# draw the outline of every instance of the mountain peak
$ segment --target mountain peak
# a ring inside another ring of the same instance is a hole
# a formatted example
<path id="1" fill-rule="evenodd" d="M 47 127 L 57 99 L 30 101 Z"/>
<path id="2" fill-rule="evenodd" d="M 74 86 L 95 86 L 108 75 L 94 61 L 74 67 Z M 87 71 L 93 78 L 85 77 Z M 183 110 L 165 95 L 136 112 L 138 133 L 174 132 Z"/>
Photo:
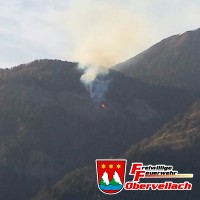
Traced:
<path id="1" fill-rule="evenodd" d="M 102 178 L 103 182 L 107 185 L 109 185 L 109 181 L 108 174 L 107 172 L 104 172 Z"/>
<path id="2" fill-rule="evenodd" d="M 116 66 L 116 69 L 131 77 L 136 77 L 144 81 L 152 84 L 170 86 L 197 90 L 199 89 L 200 81 L 199 76 L 200 78 L 200 29 L 197 29 L 193 31 L 188 31 L 180 35 L 175 35 L 165 39 L 143 52 L 136 56 Z"/>
<path id="3" fill-rule="evenodd" d="M 113 177 L 116 182 L 122 185 L 122 183 L 120 179 L 119 175 L 115 170 Z"/>

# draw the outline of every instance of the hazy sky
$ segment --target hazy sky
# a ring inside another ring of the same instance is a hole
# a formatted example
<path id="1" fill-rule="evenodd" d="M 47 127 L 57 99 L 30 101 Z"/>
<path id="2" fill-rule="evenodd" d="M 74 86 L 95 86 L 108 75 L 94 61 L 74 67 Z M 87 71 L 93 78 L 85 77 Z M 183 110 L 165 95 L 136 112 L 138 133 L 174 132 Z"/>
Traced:
<path id="1" fill-rule="evenodd" d="M 46 58 L 67 60 L 109 66 L 133 56 L 162 39 L 171 35 L 186 32 L 184 31 L 195 29 L 200 27 L 199 18 L 200 20 L 200 0 L 194 0 L 190 1 L 186 0 L 116 0 L 61 0 L 57 1 L 53 0 L 0 0 L 0 67 L 9 67 L 23 63 L 31 62 L 35 59 L 41 59 Z"/>

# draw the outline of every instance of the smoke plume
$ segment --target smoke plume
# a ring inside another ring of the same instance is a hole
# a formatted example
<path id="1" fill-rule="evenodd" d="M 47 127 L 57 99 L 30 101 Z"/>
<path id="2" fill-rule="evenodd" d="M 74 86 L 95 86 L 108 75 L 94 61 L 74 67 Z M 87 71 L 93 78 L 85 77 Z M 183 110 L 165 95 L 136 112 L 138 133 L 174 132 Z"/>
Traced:
<path id="1" fill-rule="evenodd" d="M 108 90 L 110 81 L 108 77 L 108 68 L 132 56 L 137 52 L 140 45 L 146 36 L 143 34 L 146 34 L 144 21 L 141 21 L 137 14 L 124 3 L 118 0 L 103 0 L 99 1 L 89 0 L 82 1 L 78 0 L 73 0 L 70 5 L 67 15 L 67 20 L 66 22 L 68 30 L 71 34 L 71 41 L 73 44 L 72 54 L 73 54 L 72 59 L 83 64 L 80 68 L 84 69 L 84 73 L 81 77 L 81 81 L 85 86 L 91 97 L 96 102 L 101 102 L 105 100 L 105 95 Z M 97 67 L 102 66 L 104 67 Z"/>
<path id="2" fill-rule="evenodd" d="M 93 100 L 94 102 L 99 103 L 105 101 L 105 94 L 107 93 L 109 86 L 110 80 L 108 77 L 108 73 L 109 73 L 108 69 L 107 69 L 103 67 L 93 66 L 89 66 L 79 65 L 79 68 L 83 70 L 84 72 L 85 73 L 81 76 L 80 80 L 84 85 L 86 89 L 90 94 L 90 96 Z"/>
<path id="3" fill-rule="evenodd" d="M 147 38 L 151 38 L 149 33 L 147 37 L 147 26 L 143 18 L 143 21 L 134 9 L 130 9 L 128 4 L 118 0 L 103 0 L 99 1 L 89 0 L 82 1 L 78 0 L 73 0 L 67 13 L 67 20 L 66 22 L 68 30 L 71 34 L 71 41 L 73 44 L 72 55 L 73 53 L 72 59 L 83 64 L 90 65 L 109 67 L 131 57 L 135 54 L 140 50 L 141 50 L 145 47 L 141 46 Z"/>

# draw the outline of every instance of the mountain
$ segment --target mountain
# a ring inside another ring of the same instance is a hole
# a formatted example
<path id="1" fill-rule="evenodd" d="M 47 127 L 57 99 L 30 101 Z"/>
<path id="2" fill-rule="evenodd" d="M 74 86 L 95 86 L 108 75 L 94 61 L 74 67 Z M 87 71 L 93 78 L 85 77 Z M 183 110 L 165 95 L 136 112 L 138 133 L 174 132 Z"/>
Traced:
<path id="1" fill-rule="evenodd" d="M 113 196 L 105 196 L 99 192 L 96 183 L 95 167 L 94 166 L 78 169 L 68 174 L 60 181 L 52 186 L 41 191 L 33 200 L 58 200 L 69 199 L 73 200 L 96 199 L 102 200 L 111 199 L 140 199 L 142 200 L 151 197 L 151 199 L 162 199 L 166 200 L 173 199 L 179 199 L 183 200 L 186 199 L 195 200 L 200 194 L 199 187 L 200 185 L 199 180 L 200 174 L 199 170 L 200 166 L 199 154 L 200 148 L 200 101 L 189 108 L 187 112 L 176 117 L 165 125 L 156 133 L 152 136 L 131 147 L 127 152 L 119 158 L 125 157 L 129 162 L 127 169 L 130 169 L 130 162 L 143 162 L 146 164 L 155 164 L 162 163 L 168 165 L 173 165 L 175 169 L 179 171 L 179 173 L 194 173 L 194 178 L 189 181 L 193 183 L 193 187 L 192 191 L 147 191 L 124 191 L 117 195 Z M 90 178 L 84 179 L 85 178 L 79 179 L 84 173 L 90 174 Z M 74 183 L 70 182 L 70 177 L 73 177 Z M 88 187 L 80 187 L 88 183 Z M 128 181 L 131 176 L 127 176 Z M 179 180 L 174 180 L 178 182 Z"/>
<path id="2" fill-rule="evenodd" d="M 41 188 L 50 186 L 51 184 L 55 183 L 72 170 L 92 164 L 96 158 L 106 158 L 116 156 L 124 152 L 132 145 L 151 135 L 174 116 L 184 111 L 194 102 L 199 98 L 195 93 L 183 89 L 179 89 L 157 86 L 152 86 L 140 80 L 127 77 L 117 72 L 111 71 L 108 74 L 110 82 L 108 91 L 103 102 L 97 103 L 92 100 L 88 92 L 80 81 L 80 77 L 84 72 L 77 68 L 77 63 L 73 63 L 56 60 L 37 60 L 31 63 L 18 66 L 11 69 L 4 69 L 0 70 L 0 173 L 0 199 L 9 200 L 26 200 L 36 195 Z M 82 175 L 79 179 L 90 180 L 90 171 L 88 176 Z M 72 180 L 68 180 L 69 183 L 76 182 L 69 173 Z M 83 190 L 88 186 L 81 185 Z"/>
<path id="3" fill-rule="evenodd" d="M 199 127 L 200 121 L 200 103 L 195 103 L 184 115 L 179 115 L 168 123 L 159 131 L 151 137 L 146 139 L 130 148 L 123 156 L 130 161 L 142 161 L 146 163 L 163 163 L 172 165 L 181 172 L 189 172 L 194 173 L 194 178 L 192 181 L 194 189 L 190 192 L 171 192 L 163 193 L 159 192 L 153 193 L 149 193 L 153 199 L 196 199 L 196 196 L 199 196 L 199 182 L 198 177 L 200 176 L 199 171 L 200 163 L 198 157 L 199 157 L 200 143 Z M 133 62 L 130 67 L 126 73 L 130 74 L 132 69 L 133 71 L 132 75 L 142 79 L 152 84 L 158 85 L 169 85 L 175 87 L 186 88 L 198 90 L 198 67 L 199 63 L 198 48 L 197 50 L 199 44 L 198 39 L 199 30 L 198 30 L 171 37 L 154 46 L 129 62 Z M 57 199 L 107 199 L 107 197 L 101 195 L 97 189 L 96 182 L 95 171 L 93 167 L 89 167 L 86 169 L 79 169 L 66 175 L 60 182 L 38 194 L 35 200 L 48 199 L 55 197 Z M 147 199 L 147 193 L 128 193 L 124 192 L 113 198 L 116 199 L 130 199 L 134 198 Z M 150 69 L 146 69 L 147 65 L 138 65 L 137 71 L 135 67 L 137 64 L 132 65 L 136 60 L 136 58 L 141 62 L 142 59 L 150 58 L 156 62 L 159 57 L 161 65 L 153 64 L 149 61 L 146 61 Z M 72 173 L 75 180 L 79 180 L 79 173 L 82 174 L 86 171 L 91 174 L 93 174 L 90 179 L 83 179 L 78 182 L 75 181 L 72 185 L 68 184 L 69 177 Z M 90 183 L 90 187 L 84 188 L 78 187 L 86 182 Z M 171 56 L 174 56 L 174 63 L 176 61 L 174 68 L 169 63 L 173 60 Z M 164 54 L 170 56 L 165 58 L 167 63 L 164 66 Z M 177 55 L 173 52 L 176 46 Z M 76 189 L 76 193 L 72 192 L 75 187 Z M 147 76 L 147 71 L 152 74 Z M 189 63 L 184 65 L 180 63 Z M 157 52 L 153 51 L 157 48 Z M 173 69 L 175 72 L 169 71 Z M 112 199 L 110 195 L 108 199 Z M 141 71 L 138 70 L 139 66 Z M 60 185 L 61 182 L 64 186 Z M 124 73 L 126 69 L 124 68 Z"/>
<path id="4" fill-rule="evenodd" d="M 112 178 L 112 179 L 109 184 L 114 186 L 118 186 L 119 184 L 120 183 L 116 181 L 115 178 Z"/>
<path id="5" fill-rule="evenodd" d="M 151 48 L 128 60 L 113 67 L 121 72 L 122 72 L 128 76 L 135 77 L 143 80 L 146 82 L 157 85 L 162 85 L 188 89 L 199 90 L 200 81 L 199 76 L 200 78 L 200 29 L 195 30 L 186 32 L 180 35 L 175 35 L 165 39 L 151 47 Z"/>
<path id="6" fill-rule="evenodd" d="M 114 174 L 113 179 L 117 184 L 121 184 L 122 186 L 122 183 L 120 179 L 119 175 L 115 170 Z"/>
<path id="7" fill-rule="evenodd" d="M 104 185 L 105 186 L 109 185 L 108 173 L 106 172 L 105 171 L 101 179 L 100 184 L 100 185 Z"/>
<path id="8" fill-rule="evenodd" d="M 123 187 L 123 186 L 120 179 L 119 174 L 115 171 L 111 180 L 109 181 L 108 177 L 108 173 L 106 172 L 105 171 L 100 181 L 99 186 L 99 187 L 101 190 L 102 191 L 108 194 L 111 192 L 109 191 L 118 191 L 122 189 Z"/>
<path id="9" fill-rule="evenodd" d="M 113 177 L 111 181 L 109 181 L 108 177 L 108 173 L 106 172 L 105 171 L 102 177 L 100 183 L 100 188 L 101 186 L 101 185 L 106 186 L 111 185 L 116 186 L 120 184 L 121 185 L 122 185 L 119 175 L 115 170 Z"/>

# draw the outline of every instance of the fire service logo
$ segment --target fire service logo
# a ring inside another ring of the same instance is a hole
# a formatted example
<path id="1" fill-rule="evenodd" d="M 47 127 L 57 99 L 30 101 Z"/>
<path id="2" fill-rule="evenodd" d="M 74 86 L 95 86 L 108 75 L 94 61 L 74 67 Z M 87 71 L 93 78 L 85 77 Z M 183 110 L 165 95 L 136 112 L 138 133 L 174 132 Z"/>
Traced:
<path id="1" fill-rule="evenodd" d="M 97 183 L 100 190 L 101 191 L 106 194 L 116 194 L 120 192 L 123 188 L 123 187 L 125 180 L 126 161 L 127 160 L 96 160 L 97 178 Z"/>
<path id="2" fill-rule="evenodd" d="M 124 159 L 97 159 L 96 162 L 97 182 L 98 188 L 99 186 L 100 191 L 106 194 L 113 195 L 118 193 L 122 191 L 123 189 L 128 190 L 192 190 L 192 183 L 188 182 L 188 181 L 176 183 L 172 181 L 168 181 L 160 182 L 157 180 L 162 179 L 186 179 L 193 178 L 193 174 L 179 174 L 178 171 L 174 170 L 173 167 L 174 166 L 161 164 L 153 165 L 143 165 L 143 163 L 132 163 L 131 168 L 129 174 L 133 177 L 132 181 L 125 182 L 126 168 L 127 161 Z M 139 182 L 143 179 L 155 179 L 159 182 L 154 183 L 146 181 L 143 183 Z"/>

